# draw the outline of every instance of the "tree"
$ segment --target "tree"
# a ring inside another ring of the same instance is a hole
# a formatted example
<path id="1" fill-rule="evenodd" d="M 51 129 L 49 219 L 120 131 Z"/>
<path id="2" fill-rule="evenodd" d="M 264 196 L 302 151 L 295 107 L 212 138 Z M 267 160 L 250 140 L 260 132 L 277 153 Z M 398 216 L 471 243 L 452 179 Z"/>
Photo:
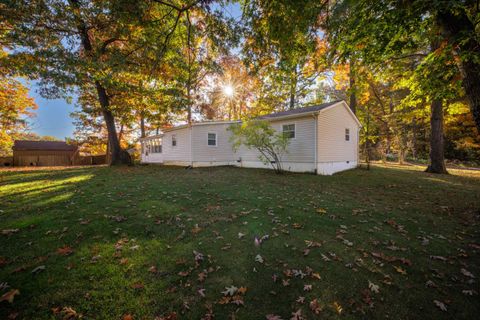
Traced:
<path id="1" fill-rule="evenodd" d="M 27 123 L 26 118 L 34 115 L 33 111 L 38 108 L 33 98 L 29 97 L 27 88 L 18 80 L 11 75 L 8 74 L 11 72 L 4 67 L 0 67 L 0 156 L 5 156 L 11 154 L 11 148 L 15 139 L 27 129 Z M 0 58 L 4 58 L 8 55 L 2 48 L 0 51 Z"/>
<path id="2" fill-rule="evenodd" d="M 262 91 L 258 98 L 271 108 L 292 109 L 301 104 L 310 91 L 316 80 L 323 71 L 325 66 L 323 57 L 326 49 L 325 45 L 318 30 L 318 17 L 327 7 L 328 1 L 312 1 L 304 0 L 298 1 L 284 0 L 278 1 L 251 0 L 245 1 L 244 10 L 246 29 L 246 39 L 243 50 L 247 67 L 254 73 L 258 73 L 263 82 Z"/>
<path id="3" fill-rule="evenodd" d="M 238 150 L 243 145 L 250 149 L 255 149 L 260 153 L 259 158 L 265 165 L 271 165 L 275 172 L 279 173 L 283 172 L 282 163 L 282 155 L 286 152 L 290 139 L 281 132 L 277 132 L 270 124 L 268 121 L 260 120 L 250 120 L 244 122 L 241 124 L 235 124 L 230 126 L 229 129 L 232 133 L 231 140 L 234 150 Z"/>
<path id="4" fill-rule="evenodd" d="M 124 78 L 142 78 L 149 67 L 153 75 L 161 71 L 163 59 L 172 53 L 171 44 L 178 35 L 179 20 L 187 11 L 207 5 L 209 1 L 194 1 L 188 4 L 178 6 L 169 2 L 149 0 L 135 2 L 120 0 L 98 1 L 76 0 L 36 0 L 8 2 L 3 8 L 1 18 L 7 22 L 8 30 L 5 40 L 15 49 L 9 62 L 15 64 L 21 72 L 32 78 L 39 78 L 43 87 L 41 93 L 47 97 L 57 97 L 66 95 L 72 90 L 89 86 L 93 87 L 101 114 L 107 130 L 112 155 L 111 164 L 129 163 L 130 159 L 128 153 L 121 148 L 117 133 L 116 117 L 123 111 L 112 107 L 112 99 L 125 85 Z"/>

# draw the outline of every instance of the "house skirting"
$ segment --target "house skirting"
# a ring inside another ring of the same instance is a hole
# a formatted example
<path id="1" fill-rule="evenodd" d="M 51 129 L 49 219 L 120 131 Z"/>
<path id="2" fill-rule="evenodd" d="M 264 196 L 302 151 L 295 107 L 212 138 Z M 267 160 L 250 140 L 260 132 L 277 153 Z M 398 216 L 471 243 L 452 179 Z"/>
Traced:
<path id="1" fill-rule="evenodd" d="M 322 162 L 317 164 L 317 174 L 324 175 L 331 175 L 338 172 L 356 168 L 358 165 L 357 161 L 341 161 L 337 162 Z"/>
<path id="2" fill-rule="evenodd" d="M 233 166 L 249 168 L 259 168 L 272 169 L 271 165 L 258 161 L 196 161 L 192 162 L 188 161 L 164 160 L 163 165 L 182 166 L 202 167 L 225 166 Z M 338 162 L 323 162 L 317 164 L 317 174 L 322 175 L 331 175 L 338 172 L 356 168 L 358 164 L 357 161 L 342 161 Z M 305 163 L 297 162 L 283 162 L 282 165 L 283 169 L 290 172 L 311 173 L 315 172 L 315 164 L 306 162 Z M 143 163 L 163 163 L 156 161 L 143 161 Z"/>

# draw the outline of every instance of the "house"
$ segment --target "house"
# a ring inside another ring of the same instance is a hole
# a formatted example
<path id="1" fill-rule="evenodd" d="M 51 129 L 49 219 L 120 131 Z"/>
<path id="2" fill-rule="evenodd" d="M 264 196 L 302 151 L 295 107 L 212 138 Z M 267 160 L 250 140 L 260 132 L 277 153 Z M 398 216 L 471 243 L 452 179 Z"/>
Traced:
<path id="1" fill-rule="evenodd" d="M 327 175 L 354 168 L 358 165 L 359 130 L 362 126 L 345 101 L 336 101 L 318 105 L 275 113 L 259 117 L 270 122 L 273 128 L 288 135 L 291 139 L 286 152 L 282 157 L 283 166 L 285 170 L 296 172 L 311 172 Z M 163 134 L 141 139 L 142 148 L 141 159 L 142 163 L 159 163 L 170 165 L 190 166 L 194 167 L 228 165 L 256 168 L 270 168 L 260 160 L 258 151 L 243 146 L 234 152 L 230 139 L 231 134 L 227 127 L 239 121 L 211 121 L 183 125 L 164 130 Z"/>
<path id="2" fill-rule="evenodd" d="M 62 141 L 39 141 L 15 140 L 13 148 L 13 160 L 14 166 L 66 166 L 73 165 L 78 152 L 78 146 L 70 145 Z"/>

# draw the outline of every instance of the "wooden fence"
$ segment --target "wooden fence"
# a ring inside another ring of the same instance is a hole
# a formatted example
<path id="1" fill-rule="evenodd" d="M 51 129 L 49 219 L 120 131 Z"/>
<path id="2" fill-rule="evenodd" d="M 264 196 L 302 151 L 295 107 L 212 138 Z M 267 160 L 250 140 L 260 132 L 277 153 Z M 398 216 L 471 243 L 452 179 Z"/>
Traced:
<path id="1" fill-rule="evenodd" d="M 74 165 L 95 165 L 106 164 L 106 155 L 94 155 L 92 156 L 76 156 L 74 160 Z"/>
<path id="2" fill-rule="evenodd" d="M 59 157 L 58 155 L 39 155 L 26 157 L 25 155 L 17 155 L 17 159 L 14 163 L 14 156 L 4 157 L 0 157 L 0 167 L 11 167 L 15 166 L 19 167 L 26 166 L 53 166 L 60 165 L 64 166 L 75 165 L 97 165 L 106 164 L 106 155 L 101 155 L 85 156 L 75 155 L 73 160 L 68 156 Z"/>
<path id="3" fill-rule="evenodd" d="M 11 156 L 7 157 L 0 157 L 0 166 L 3 167 L 13 166 L 13 157 Z"/>

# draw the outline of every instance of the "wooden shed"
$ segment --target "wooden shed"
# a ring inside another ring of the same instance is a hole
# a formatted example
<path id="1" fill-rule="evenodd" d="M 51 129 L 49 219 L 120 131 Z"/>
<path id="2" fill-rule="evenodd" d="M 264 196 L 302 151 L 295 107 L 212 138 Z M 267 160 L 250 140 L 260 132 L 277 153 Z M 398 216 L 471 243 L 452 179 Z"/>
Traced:
<path id="1" fill-rule="evenodd" d="M 14 166 L 68 166 L 73 165 L 78 154 L 78 146 L 70 145 L 62 141 L 38 141 L 16 140 L 13 147 L 13 158 Z"/>

